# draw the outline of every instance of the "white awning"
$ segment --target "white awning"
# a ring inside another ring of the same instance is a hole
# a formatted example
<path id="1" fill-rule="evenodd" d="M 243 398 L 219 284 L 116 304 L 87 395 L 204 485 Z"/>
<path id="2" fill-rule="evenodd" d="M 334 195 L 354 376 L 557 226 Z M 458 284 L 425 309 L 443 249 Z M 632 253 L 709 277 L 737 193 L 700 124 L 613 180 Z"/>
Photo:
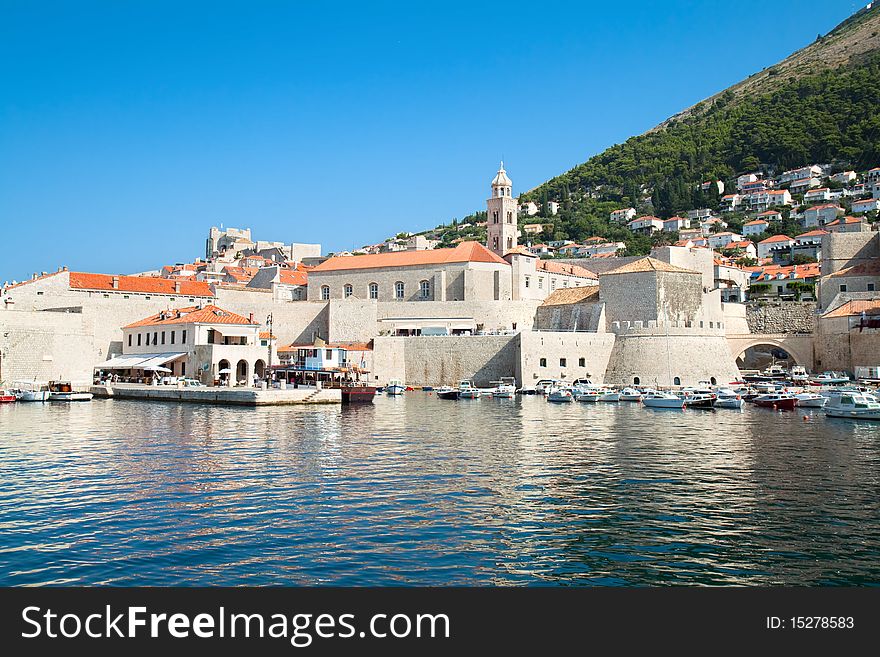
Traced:
<path id="1" fill-rule="evenodd" d="M 141 369 L 145 367 L 156 366 L 160 366 L 166 363 L 186 355 L 185 351 L 173 353 L 130 354 L 117 356 L 95 366 L 94 369 Z"/>
<path id="2" fill-rule="evenodd" d="M 212 327 L 216 332 L 228 337 L 252 337 L 256 338 L 258 333 L 258 327 L 254 326 L 249 327 L 241 326 L 224 326 L 222 328 Z"/>

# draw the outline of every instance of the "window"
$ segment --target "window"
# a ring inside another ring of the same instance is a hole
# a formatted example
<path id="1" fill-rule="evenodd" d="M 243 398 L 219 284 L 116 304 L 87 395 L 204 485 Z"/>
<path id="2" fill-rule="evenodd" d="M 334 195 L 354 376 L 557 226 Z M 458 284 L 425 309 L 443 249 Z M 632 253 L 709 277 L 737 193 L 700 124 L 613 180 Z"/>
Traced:
<path id="1" fill-rule="evenodd" d="M 847 290 L 847 285 L 845 284 L 841 284 L 839 287 L 839 291 L 842 292 L 846 292 Z"/>
<path id="2" fill-rule="evenodd" d="M 493 213 L 493 223 L 498 223 L 498 213 L 499 212 L 495 211 Z"/>
<path id="3" fill-rule="evenodd" d="M 166 335 L 165 331 L 162 331 L 161 334 L 161 344 L 165 344 Z"/>
<path id="4" fill-rule="evenodd" d="M 124 299 L 128 299 L 131 297 L 128 295 L 124 295 L 123 297 Z"/>
<path id="5" fill-rule="evenodd" d="M 567 365 L 567 359 L 565 358 L 561 358 L 560 357 L 559 362 L 560 367 L 566 367 Z"/>
<path id="6" fill-rule="evenodd" d="M 347 298 L 352 296 L 353 292 L 353 288 L 351 284 L 346 284 L 344 287 L 344 298 Z"/>
<path id="7" fill-rule="evenodd" d="M 525 276 L 525 288 L 529 288 L 530 286 L 530 276 Z"/>
<path id="8" fill-rule="evenodd" d="M 563 280 L 563 287 L 567 288 L 569 283 L 568 279 L 564 279 L 566 280 Z"/>
<path id="9" fill-rule="evenodd" d="M 681 380 L 680 377 L 676 376 L 673 380 L 673 385 L 678 386 L 682 385 L 681 384 Z"/>
<path id="10" fill-rule="evenodd" d="M 333 350 L 331 349 L 326 349 L 325 352 L 325 360 L 332 360 L 333 358 Z"/>
<path id="11" fill-rule="evenodd" d="M 158 332 L 154 332 L 153 337 L 153 346 L 158 345 Z"/>
<path id="12" fill-rule="evenodd" d="M 395 298 L 399 300 L 403 300 L 405 293 L 405 286 L 403 282 L 399 281 L 395 283 Z"/>
<path id="13" fill-rule="evenodd" d="M 875 284 L 873 283 L 867 283 L 867 291 L 875 291 Z"/>
<path id="14" fill-rule="evenodd" d="M 713 386 L 717 384 L 716 378 L 714 377 L 710 377 L 710 382 Z"/>
<path id="15" fill-rule="evenodd" d="M 493 238 L 493 249 L 496 250 L 498 249 L 498 238 L 499 237 L 495 236 Z"/>
<path id="16" fill-rule="evenodd" d="M 539 277 L 538 280 L 538 289 L 543 289 L 543 284 L 544 280 L 543 277 Z"/>
<path id="17" fill-rule="evenodd" d="M 141 346 L 142 342 L 142 334 L 139 333 L 137 337 L 137 346 Z"/>
<path id="18" fill-rule="evenodd" d="M 321 287 L 321 299 L 324 300 L 329 300 L 330 296 L 330 290 L 329 286 L 326 286 L 326 285 Z"/>
<path id="19" fill-rule="evenodd" d="M 540 358 L 539 362 L 539 366 L 541 367 L 545 367 L 547 366 L 547 362 L 546 358 Z"/>
<path id="20" fill-rule="evenodd" d="M 175 344 L 175 335 L 176 331 L 172 330 L 170 334 L 170 342 L 171 344 Z"/>
<path id="21" fill-rule="evenodd" d="M 187 342 L 187 331 L 185 330 L 182 331 L 181 343 L 184 344 Z"/>
<path id="22" fill-rule="evenodd" d="M 145 300 L 149 300 L 152 298 L 149 296 L 145 296 Z"/>
<path id="23" fill-rule="evenodd" d="M 103 298 L 109 298 L 110 296 L 110 295 L 105 293 L 104 295 L 103 293 Z"/>
<path id="24" fill-rule="evenodd" d="M 428 299 L 430 296 L 430 282 L 427 280 L 422 280 L 419 285 L 420 288 L 419 295 L 421 299 Z"/>
<path id="25" fill-rule="evenodd" d="M 556 289 L 556 279 L 551 278 L 551 291 Z"/>
<path id="26" fill-rule="evenodd" d="M 377 283 L 369 283 L 369 299 L 378 299 L 378 295 L 379 287 Z"/>
<path id="27" fill-rule="evenodd" d="M 633 384 L 635 385 L 639 385 L 640 383 L 640 377 L 637 377 L 637 376 L 633 378 Z"/>
<path id="28" fill-rule="evenodd" d="M 714 322 L 710 321 L 709 324 L 709 329 L 714 328 Z"/>
<path id="29" fill-rule="evenodd" d="M 186 374 L 186 364 L 185 362 L 181 362 L 181 376 L 185 376 Z"/>
<path id="30" fill-rule="evenodd" d="M 512 223 L 512 212 L 508 211 L 507 214 L 507 223 Z"/>
<path id="31" fill-rule="evenodd" d="M 267 347 L 268 345 L 268 341 L 266 340 L 261 340 L 260 344 L 261 344 L 262 347 Z"/>
<path id="32" fill-rule="evenodd" d="M 132 334 L 129 334 L 128 337 L 128 346 L 131 347 L 132 345 Z"/>
<path id="33" fill-rule="evenodd" d="M 578 366 L 581 367 L 585 367 L 585 359 L 586 358 L 582 357 L 580 359 L 579 357 Z"/>

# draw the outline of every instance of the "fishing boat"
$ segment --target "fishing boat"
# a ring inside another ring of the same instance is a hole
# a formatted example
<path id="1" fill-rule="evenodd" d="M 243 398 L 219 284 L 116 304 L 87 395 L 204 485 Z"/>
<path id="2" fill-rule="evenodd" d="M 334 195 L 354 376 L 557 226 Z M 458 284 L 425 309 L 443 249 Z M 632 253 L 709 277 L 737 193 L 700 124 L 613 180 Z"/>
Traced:
<path id="1" fill-rule="evenodd" d="M 851 382 L 848 376 L 845 372 L 831 371 L 826 371 L 816 376 L 808 378 L 811 385 L 842 385 Z"/>
<path id="2" fill-rule="evenodd" d="M 805 368 L 801 366 L 796 365 L 791 368 L 789 375 L 790 380 L 795 383 L 804 383 L 808 382 L 809 378 L 808 374 Z"/>
<path id="3" fill-rule="evenodd" d="M 821 395 L 809 392 L 804 392 L 795 395 L 798 407 L 821 408 L 825 406 L 827 401 L 827 398 Z"/>
<path id="4" fill-rule="evenodd" d="M 439 399 L 448 399 L 455 400 L 459 399 L 459 389 L 448 386 L 442 386 L 434 390 L 434 391 Z"/>
<path id="5" fill-rule="evenodd" d="M 723 388 L 718 390 L 716 394 L 715 407 L 718 408 L 726 408 L 741 409 L 744 404 L 744 400 L 741 394 L 738 393 L 734 390 L 727 388 Z"/>
<path id="6" fill-rule="evenodd" d="M 875 396 L 863 393 L 844 392 L 839 394 L 833 394 L 829 397 L 824 409 L 826 416 L 830 417 L 869 420 L 880 420 L 880 403 Z"/>
<path id="7" fill-rule="evenodd" d="M 393 396 L 403 395 L 406 390 L 406 387 L 403 382 L 397 379 L 392 379 L 389 383 L 385 388 L 385 394 Z"/>
<path id="8" fill-rule="evenodd" d="M 50 392 L 47 384 L 29 381 L 15 381 L 13 385 L 12 391 L 15 395 L 18 401 L 28 402 L 32 401 L 37 402 L 44 402 L 49 400 Z"/>
<path id="9" fill-rule="evenodd" d="M 619 401 L 628 401 L 637 402 L 641 400 L 643 396 L 642 392 L 639 391 L 634 388 L 630 387 L 626 387 L 620 392 L 619 397 Z"/>
<path id="10" fill-rule="evenodd" d="M 599 402 L 620 402 L 620 393 L 613 389 L 609 388 L 605 388 L 602 392 L 599 397 Z"/>
<path id="11" fill-rule="evenodd" d="M 642 396 L 641 401 L 647 408 L 670 409 L 685 409 L 685 400 L 681 397 L 672 393 L 661 392 L 657 391 L 652 391 Z"/>
<path id="12" fill-rule="evenodd" d="M 470 380 L 461 380 L 459 384 L 459 398 L 464 399 L 478 399 L 481 395 L 481 391 L 473 385 Z"/>
<path id="13" fill-rule="evenodd" d="M 512 377 L 502 377 L 501 380 L 492 382 L 494 386 L 491 390 L 490 394 L 492 397 L 503 398 L 513 398 L 516 392 L 515 379 Z"/>
<path id="14" fill-rule="evenodd" d="M 782 410 L 793 410 L 797 404 L 797 400 L 794 395 L 788 393 L 778 392 L 774 392 L 756 396 L 752 401 L 757 406 Z"/>
<path id="15" fill-rule="evenodd" d="M 561 387 L 552 387 L 547 393 L 547 401 L 557 403 L 568 403 L 574 400 L 573 394 L 570 389 Z"/>
<path id="16" fill-rule="evenodd" d="M 17 402 L 17 396 L 11 392 L 5 389 L 0 389 L 0 403 L 8 403 Z"/>
<path id="17" fill-rule="evenodd" d="M 49 401 L 61 401 L 65 402 L 86 401 L 91 401 L 93 397 L 92 393 L 86 392 L 78 392 L 74 391 L 69 381 L 51 381 L 48 383 L 49 397 Z"/>
<path id="18" fill-rule="evenodd" d="M 714 405 L 716 397 L 714 393 L 706 391 L 696 390 L 684 390 L 679 396 L 683 399 L 685 407 L 696 408 L 711 409 Z"/>

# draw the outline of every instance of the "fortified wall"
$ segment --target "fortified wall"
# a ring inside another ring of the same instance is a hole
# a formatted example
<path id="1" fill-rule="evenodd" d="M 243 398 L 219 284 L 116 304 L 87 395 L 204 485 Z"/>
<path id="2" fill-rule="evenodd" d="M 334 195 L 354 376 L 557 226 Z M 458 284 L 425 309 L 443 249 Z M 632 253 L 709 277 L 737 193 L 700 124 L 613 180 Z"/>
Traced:
<path id="1" fill-rule="evenodd" d="M 774 301 L 751 302 L 745 306 L 749 332 L 754 333 L 770 333 L 774 334 L 787 333 L 812 333 L 816 330 L 817 307 L 816 302 Z"/>

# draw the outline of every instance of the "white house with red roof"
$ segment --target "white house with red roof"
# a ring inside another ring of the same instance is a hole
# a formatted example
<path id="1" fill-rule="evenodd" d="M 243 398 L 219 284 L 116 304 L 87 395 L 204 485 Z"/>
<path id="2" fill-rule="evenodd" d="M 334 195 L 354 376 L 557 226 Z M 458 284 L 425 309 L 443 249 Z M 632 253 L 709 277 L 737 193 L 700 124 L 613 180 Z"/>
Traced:
<path id="1" fill-rule="evenodd" d="M 261 325 L 251 316 L 245 317 L 211 304 L 202 306 L 190 306 L 164 310 L 122 327 L 122 352 L 95 366 L 96 370 L 104 374 L 110 373 L 134 383 L 156 383 L 165 376 L 195 378 L 208 385 L 254 385 L 254 379 L 266 376 L 269 354 L 268 339 L 265 347 L 260 343 Z"/>
<path id="2" fill-rule="evenodd" d="M 795 240 L 785 235 L 776 235 L 760 241 L 757 245 L 757 254 L 759 259 L 770 257 L 773 255 L 772 251 L 786 250 L 795 244 Z"/>
<path id="3" fill-rule="evenodd" d="M 626 208 L 615 210 L 610 213 L 610 221 L 617 223 L 625 223 L 635 218 L 637 213 L 634 208 L 630 207 L 631 208 Z"/>
<path id="4" fill-rule="evenodd" d="M 756 259 L 757 257 L 757 249 L 754 243 L 750 240 L 740 240 L 728 244 L 722 249 L 726 254 L 730 254 L 733 252 L 741 252 L 741 257 L 745 256 L 749 258 Z"/>
<path id="5" fill-rule="evenodd" d="M 876 167 L 869 170 L 866 174 L 866 181 L 870 183 L 876 183 L 880 182 L 880 167 Z"/>
<path id="6" fill-rule="evenodd" d="M 629 222 L 627 226 L 632 232 L 648 234 L 658 231 L 662 231 L 664 228 L 664 221 L 658 217 L 652 216 L 643 216 Z"/>
<path id="7" fill-rule="evenodd" d="M 728 244 L 742 240 L 742 235 L 727 231 L 708 235 L 707 240 L 710 247 L 714 249 L 718 249 L 726 247 Z"/>
<path id="8" fill-rule="evenodd" d="M 757 235 L 766 231 L 769 227 L 769 222 L 762 219 L 757 219 L 750 221 L 743 224 L 743 235 L 746 236 Z"/>
<path id="9" fill-rule="evenodd" d="M 837 233 L 864 232 L 870 230 L 870 226 L 861 218 L 847 216 L 837 218 L 837 219 L 824 225 L 825 230 L 832 233 Z"/>
<path id="10" fill-rule="evenodd" d="M 806 209 L 803 214 L 803 226 L 806 228 L 820 227 L 832 221 L 844 213 L 843 207 L 835 204 L 824 204 L 822 205 L 814 206 Z"/>
<path id="11" fill-rule="evenodd" d="M 789 186 L 789 191 L 794 194 L 805 193 L 811 189 L 817 188 L 821 185 L 821 181 L 815 177 L 808 177 L 795 180 L 792 181 Z"/>
<path id="12" fill-rule="evenodd" d="M 831 190 L 826 187 L 819 187 L 805 192 L 803 199 L 805 203 L 812 203 L 825 202 L 831 200 Z"/>
<path id="13" fill-rule="evenodd" d="M 851 211 L 854 213 L 863 213 L 880 210 L 880 199 L 867 199 L 863 200 L 857 200 L 852 202 Z"/>
<path id="14" fill-rule="evenodd" d="M 663 221 L 663 231 L 668 232 L 676 232 L 683 228 L 689 227 L 690 223 L 689 219 L 678 216 L 675 216 Z"/>

